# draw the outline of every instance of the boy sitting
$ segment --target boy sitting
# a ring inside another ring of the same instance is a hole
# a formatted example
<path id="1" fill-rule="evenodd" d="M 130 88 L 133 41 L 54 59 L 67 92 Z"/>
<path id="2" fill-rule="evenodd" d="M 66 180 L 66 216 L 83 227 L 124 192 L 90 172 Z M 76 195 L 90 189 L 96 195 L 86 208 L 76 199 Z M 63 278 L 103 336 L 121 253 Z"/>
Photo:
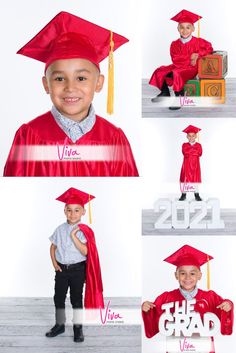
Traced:
<path id="1" fill-rule="evenodd" d="M 180 35 L 180 38 L 172 42 L 170 48 L 170 53 L 172 61 L 172 64 L 167 66 L 162 66 L 156 69 L 152 75 L 149 84 L 155 86 L 161 90 L 161 91 L 156 97 L 152 99 L 152 102 L 159 102 L 161 97 L 166 97 L 170 96 L 170 92 L 168 86 L 172 86 L 176 96 L 184 96 L 184 86 L 187 81 L 194 78 L 198 72 L 198 60 L 202 57 L 213 52 L 213 49 L 211 43 L 201 38 L 195 38 L 192 34 L 195 30 L 194 23 L 202 18 L 202 17 L 186 10 L 182 10 L 175 16 L 170 19 L 179 23 L 177 28 Z M 180 106 L 173 106 L 169 108 L 172 110 L 180 109 Z"/>

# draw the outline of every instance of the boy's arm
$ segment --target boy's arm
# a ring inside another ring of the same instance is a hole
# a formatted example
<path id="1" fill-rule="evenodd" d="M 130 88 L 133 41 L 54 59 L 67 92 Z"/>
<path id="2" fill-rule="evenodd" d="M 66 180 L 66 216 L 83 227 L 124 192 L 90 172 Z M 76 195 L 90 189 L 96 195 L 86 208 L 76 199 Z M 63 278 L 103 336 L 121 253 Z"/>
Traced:
<path id="1" fill-rule="evenodd" d="M 50 250 L 50 254 L 53 266 L 54 266 L 55 271 L 59 271 L 62 272 L 61 268 L 60 267 L 57 262 L 55 255 L 55 253 L 57 246 L 55 244 L 51 243 Z"/>
<path id="2" fill-rule="evenodd" d="M 210 295 L 213 297 L 215 308 L 215 313 L 218 317 L 220 319 L 221 325 L 221 334 L 224 335 L 231 335 L 233 331 L 234 313 L 234 305 L 232 301 L 228 299 L 224 299 L 216 293 L 214 291 L 210 291 Z"/>
<path id="3" fill-rule="evenodd" d="M 74 244 L 79 251 L 80 251 L 82 255 L 87 256 L 88 251 L 87 249 L 87 245 L 81 242 L 76 235 L 78 231 L 80 231 L 79 227 L 78 227 L 73 230 L 72 229 L 71 235 L 72 241 L 73 239 Z"/>
<path id="4" fill-rule="evenodd" d="M 213 50 L 212 44 L 204 39 L 200 38 L 199 39 L 199 50 L 198 55 L 199 53 L 199 58 L 200 58 L 206 55 L 211 54 L 212 54 Z"/>

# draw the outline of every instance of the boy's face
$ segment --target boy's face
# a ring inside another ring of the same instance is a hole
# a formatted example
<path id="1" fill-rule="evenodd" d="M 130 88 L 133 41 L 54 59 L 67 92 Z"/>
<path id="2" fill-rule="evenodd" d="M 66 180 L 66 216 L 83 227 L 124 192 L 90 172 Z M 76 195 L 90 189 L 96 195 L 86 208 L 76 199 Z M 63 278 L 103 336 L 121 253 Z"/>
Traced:
<path id="1" fill-rule="evenodd" d="M 187 291 L 191 292 L 196 286 L 198 281 L 201 279 L 202 275 L 201 271 L 195 266 L 182 266 L 178 267 L 175 273 L 175 276 L 178 281 L 181 288 Z"/>
<path id="2" fill-rule="evenodd" d="M 77 223 L 80 222 L 82 216 L 85 215 L 85 210 L 81 205 L 73 204 L 67 204 L 65 207 L 64 212 L 66 216 L 68 223 L 72 225 Z"/>
<path id="3" fill-rule="evenodd" d="M 178 26 L 178 30 L 180 34 L 181 37 L 183 38 L 187 38 L 194 32 L 195 28 L 193 24 L 189 23 L 180 23 Z"/>
<path id="4" fill-rule="evenodd" d="M 95 92 L 100 92 L 103 86 L 104 76 L 100 74 L 98 69 L 94 64 L 87 60 L 83 59 L 66 59 L 64 60 L 58 60 L 52 63 L 48 68 L 46 72 L 46 76 L 43 77 L 43 83 L 45 90 L 50 96 L 53 103 L 59 112 L 63 115 L 75 121 L 81 121 L 88 115 L 88 111 L 93 99 Z"/>
<path id="5" fill-rule="evenodd" d="M 198 134 L 192 133 L 188 133 L 187 136 L 187 138 L 190 143 L 194 143 L 196 141 L 197 135 Z"/>

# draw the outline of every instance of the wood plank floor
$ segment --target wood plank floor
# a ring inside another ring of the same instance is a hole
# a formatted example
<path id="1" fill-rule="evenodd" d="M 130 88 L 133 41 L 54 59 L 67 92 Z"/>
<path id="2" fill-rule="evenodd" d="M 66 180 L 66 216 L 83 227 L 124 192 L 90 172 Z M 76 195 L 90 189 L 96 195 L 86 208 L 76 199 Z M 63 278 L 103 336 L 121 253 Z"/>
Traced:
<path id="1" fill-rule="evenodd" d="M 180 110 L 174 111 L 169 110 L 167 107 L 158 107 L 158 103 L 152 103 L 150 99 L 157 95 L 159 91 L 154 87 L 148 84 L 149 79 L 142 79 L 142 118 L 162 118 L 166 117 L 170 118 L 181 117 L 191 117 L 220 118 L 232 118 L 236 117 L 236 78 L 226 78 L 226 100 L 225 104 L 216 104 L 214 108 L 210 107 L 209 108 L 189 107 L 182 107 Z"/>
<path id="2" fill-rule="evenodd" d="M 153 209 L 143 209 L 142 212 L 142 236 L 151 235 L 156 236 L 175 235 L 179 236 L 192 235 L 197 235 L 201 236 L 212 235 L 216 236 L 227 235 L 236 235 L 236 209 L 221 209 L 221 218 L 225 223 L 225 229 L 199 229 L 201 230 L 193 229 L 154 229 L 154 225 L 157 219 L 157 213 L 155 213 Z M 205 218 L 208 219 L 208 217 Z"/>
<path id="3" fill-rule="evenodd" d="M 141 353 L 141 325 L 93 326 L 84 326 L 85 341 L 82 343 L 73 343 L 73 332 L 72 323 L 67 322 L 65 333 L 54 338 L 49 339 L 45 337 L 45 333 L 54 323 L 54 308 L 52 298 L 0 298 L 0 353 L 74 353 L 77 351 L 84 353 Z M 111 299 L 112 309 L 116 306 L 133 309 L 140 309 L 141 298 L 124 298 L 105 298 L 106 302 Z M 67 308 L 71 307 L 67 300 Z"/>

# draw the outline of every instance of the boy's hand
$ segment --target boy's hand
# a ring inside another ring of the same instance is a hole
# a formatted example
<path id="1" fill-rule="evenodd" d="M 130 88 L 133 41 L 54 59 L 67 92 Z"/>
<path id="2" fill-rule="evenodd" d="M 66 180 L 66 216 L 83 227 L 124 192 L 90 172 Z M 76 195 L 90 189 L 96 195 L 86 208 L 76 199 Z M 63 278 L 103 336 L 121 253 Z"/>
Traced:
<path id="1" fill-rule="evenodd" d="M 194 66 L 196 65 L 199 54 L 197 53 L 193 53 L 191 56 L 191 65 Z"/>
<path id="2" fill-rule="evenodd" d="M 226 301 L 223 302 L 219 305 L 216 307 L 226 312 L 229 312 L 232 308 L 232 306 L 230 302 Z"/>
<path id="3" fill-rule="evenodd" d="M 142 306 L 142 311 L 147 312 L 151 309 L 152 309 L 156 307 L 152 302 L 147 301 L 143 303 Z"/>
<path id="4" fill-rule="evenodd" d="M 55 263 L 54 265 L 53 263 L 55 271 L 63 272 L 62 271 L 62 270 L 58 264 L 59 263 Z"/>
<path id="5" fill-rule="evenodd" d="M 79 227 L 76 227 L 76 228 L 72 230 L 70 234 L 72 238 L 76 236 L 76 233 L 80 230 Z"/>

